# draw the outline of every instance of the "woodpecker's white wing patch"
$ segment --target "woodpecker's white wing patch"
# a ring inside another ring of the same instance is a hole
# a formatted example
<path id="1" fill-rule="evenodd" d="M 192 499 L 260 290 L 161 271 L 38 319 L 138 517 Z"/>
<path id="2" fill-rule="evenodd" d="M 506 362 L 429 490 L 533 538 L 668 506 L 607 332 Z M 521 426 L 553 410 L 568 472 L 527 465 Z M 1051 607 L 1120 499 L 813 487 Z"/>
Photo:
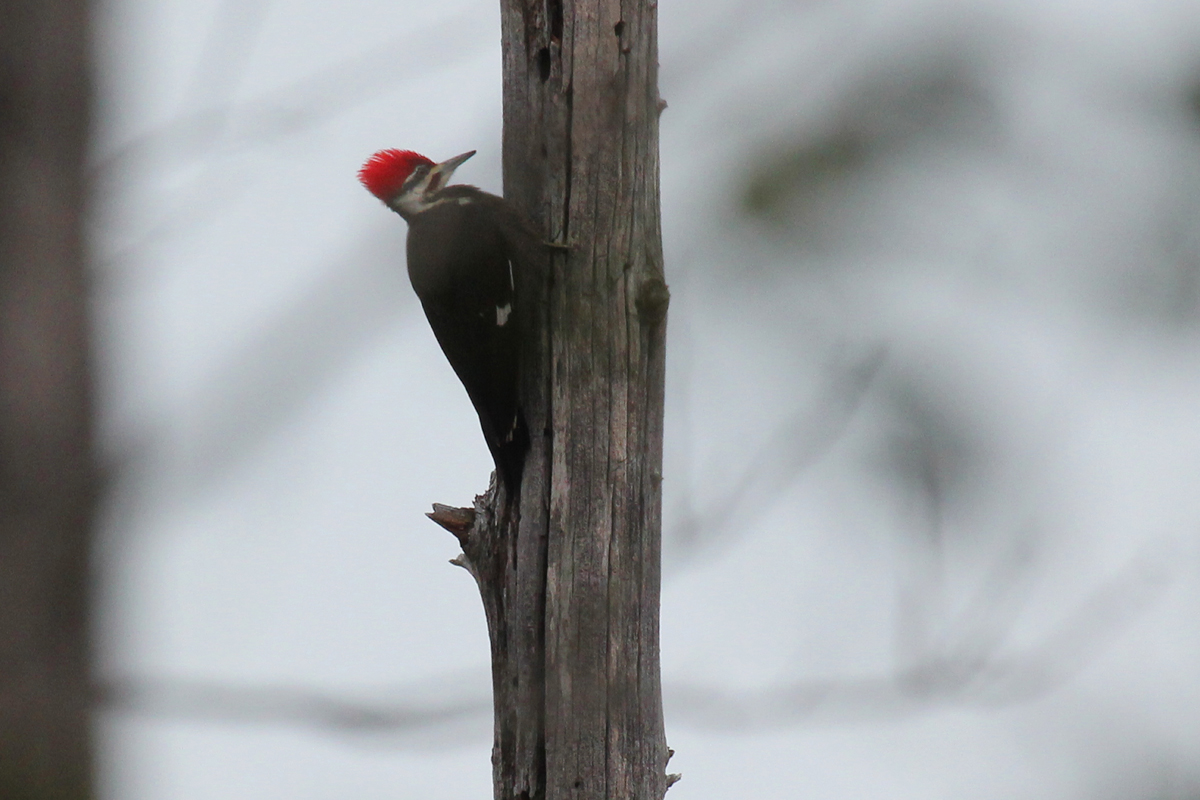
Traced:
<path id="1" fill-rule="evenodd" d="M 497 326 L 504 326 L 507 322 L 512 310 L 511 302 L 502 306 L 496 306 L 496 322 Z"/>

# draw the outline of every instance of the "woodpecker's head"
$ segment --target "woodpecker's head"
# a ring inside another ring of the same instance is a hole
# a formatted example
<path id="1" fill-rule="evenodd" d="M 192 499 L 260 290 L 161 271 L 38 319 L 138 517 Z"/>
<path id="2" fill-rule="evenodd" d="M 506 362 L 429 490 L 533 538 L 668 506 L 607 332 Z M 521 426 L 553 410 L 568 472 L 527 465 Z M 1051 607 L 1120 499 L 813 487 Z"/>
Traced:
<path id="1" fill-rule="evenodd" d="M 358 173 L 359 180 L 370 192 L 406 218 L 419 213 L 437 204 L 440 191 L 448 184 L 453 172 L 477 151 L 470 151 L 438 164 L 423 156 L 411 151 L 390 149 L 377 152 L 367 160 Z"/>

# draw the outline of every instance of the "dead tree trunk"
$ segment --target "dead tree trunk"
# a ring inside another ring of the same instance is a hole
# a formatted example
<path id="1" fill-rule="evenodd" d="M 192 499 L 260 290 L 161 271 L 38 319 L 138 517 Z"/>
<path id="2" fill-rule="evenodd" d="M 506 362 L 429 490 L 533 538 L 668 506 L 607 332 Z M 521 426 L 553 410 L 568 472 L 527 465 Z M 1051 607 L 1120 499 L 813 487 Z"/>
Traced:
<path id="1" fill-rule="evenodd" d="M 496 489 L 477 500 L 473 525 L 465 514 L 458 532 L 467 566 L 480 584 L 491 637 L 495 713 L 494 782 L 496 800 L 661 800 L 669 783 L 660 686 L 659 619 L 662 437 L 665 323 L 668 294 L 664 280 L 659 217 L 656 4 L 648 0 L 502 0 L 505 196 L 531 217 L 548 241 L 569 243 L 570 250 L 543 256 L 539 266 L 521 277 L 524 340 L 522 402 L 532 440 L 516 513 L 507 513 Z M 443 507 L 433 516 L 453 528 L 453 513 Z"/>
<path id="2" fill-rule="evenodd" d="M 83 171 L 89 100 L 86 2 L 82 0 L 17 0 L 5 3 L 0 24 L 0 797 L 16 800 L 84 800 L 91 792 L 87 626 L 87 559 L 94 487 L 91 438 L 83 235 Z"/>

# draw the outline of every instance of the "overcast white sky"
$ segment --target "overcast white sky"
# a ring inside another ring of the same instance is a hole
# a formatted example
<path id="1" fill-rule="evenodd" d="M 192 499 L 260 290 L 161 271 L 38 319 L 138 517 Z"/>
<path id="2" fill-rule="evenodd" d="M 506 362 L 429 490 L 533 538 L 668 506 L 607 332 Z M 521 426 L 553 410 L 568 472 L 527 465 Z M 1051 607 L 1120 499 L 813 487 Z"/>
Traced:
<path id="1" fill-rule="evenodd" d="M 1165 0 L 770 2 L 660 1 L 663 217 L 671 307 L 668 384 L 663 662 L 674 799 L 1193 798 L 1200 788 L 1200 6 Z M 439 159 L 477 148 L 458 178 L 500 191 L 499 12 L 494 2 L 106 0 L 99 5 L 95 301 L 105 450 L 116 472 L 101 545 L 101 675 L 118 698 L 101 716 L 103 793 L 113 800 L 461 798 L 489 796 L 491 728 L 486 633 L 473 580 L 449 564 L 457 543 L 422 517 L 431 502 L 464 503 L 485 487 L 490 463 L 468 402 L 429 334 L 403 270 L 404 224 L 356 184 L 355 170 L 374 149 L 398 145 Z"/>

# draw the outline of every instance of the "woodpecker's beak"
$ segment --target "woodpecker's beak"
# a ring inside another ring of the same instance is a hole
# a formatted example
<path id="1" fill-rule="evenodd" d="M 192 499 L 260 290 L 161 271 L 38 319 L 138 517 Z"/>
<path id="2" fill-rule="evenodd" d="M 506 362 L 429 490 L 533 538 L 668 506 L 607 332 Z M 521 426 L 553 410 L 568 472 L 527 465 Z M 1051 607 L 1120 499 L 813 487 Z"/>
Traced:
<path id="1" fill-rule="evenodd" d="M 441 179 L 436 182 L 441 186 L 448 185 L 451 176 L 458 167 L 474 155 L 477 151 L 470 151 L 454 157 L 438 164 L 431 170 L 431 174 Z"/>

